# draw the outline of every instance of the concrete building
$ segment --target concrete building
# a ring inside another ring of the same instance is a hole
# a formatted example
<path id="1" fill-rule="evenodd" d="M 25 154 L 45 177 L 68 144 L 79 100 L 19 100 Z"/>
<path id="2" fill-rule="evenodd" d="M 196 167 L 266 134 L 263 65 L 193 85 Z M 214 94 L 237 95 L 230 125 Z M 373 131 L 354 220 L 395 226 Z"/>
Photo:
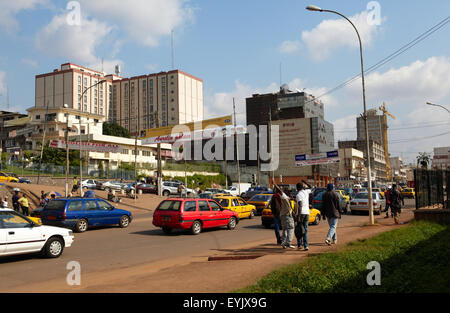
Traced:
<path id="1" fill-rule="evenodd" d="M 364 162 L 364 154 L 362 151 L 352 148 L 340 148 L 339 151 L 340 162 L 339 165 L 339 173 L 341 179 L 361 181 L 364 180 L 365 174 L 366 174 Z"/>
<path id="2" fill-rule="evenodd" d="M 436 147 L 432 150 L 434 150 L 432 162 L 432 168 L 435 169 L 441 169 L 445 170 L 446 169 L 450 169 L 450 147 Z"/>
<path id="3" fill-rule="evenodd" d="M 71 63 L 61 64 L 61 69 L 55 69 L 53 72 L 37 75 L 35 79 L 35 104 L 33 113 L 40 116 L 44 115 L 47 108 L 54 111 L 63 108 L 66 103 L 68 108 L 81 113 L 94 115 L 96 119 L 111 122 L 115 122 L 127 129 L 132 133 L 157 126 L 156 121 L 156 112 L 158 112 L 159 126 L 174 125 L 203 120 L 203 80 L 178 70 L 127 78 L 114 75 L 110 75 Z M 100 81 L 105 81 L 95 86 Z"/>
<path id="4" fill-rule="evenodd" d="M 374 140 L 369 140 L 369 144 L 371 160 L 372 179 L 383 182 L 386 181 L 386 164 L 384 152 L 384 148 L 378 141 Z M 367 159 L 366 146 L 366 140 L 351 140 L 349 141 L 339 141 L 338 144 L 339 149 L 348 148 L 352 148 L 363 152 L 365 161 Z"/>
<path id="5" fill-rule="evenodd" d="M 403 161 L 401 157 L 390 157 L 389 159 L 391 170 L 391 176 L 394 181 L 406 183 L 407 179 L 406 170 L 403 164 Z"/>
<path id="6" fill-rule="evenodd" d="M 367 112 L 367 118 L 368 126 L 369 138 L 376 141 L 382 145 L 384 145 L 384 139 L 383 135 L 384 127 L 384 123 L 383 116 L 377 114 L 377 109 L 368 109 Z M 362 140 L 366 140 L 365 127 L 365 123 L 363 117 L 357 117 L 357 140 L 361 141 Z"/>

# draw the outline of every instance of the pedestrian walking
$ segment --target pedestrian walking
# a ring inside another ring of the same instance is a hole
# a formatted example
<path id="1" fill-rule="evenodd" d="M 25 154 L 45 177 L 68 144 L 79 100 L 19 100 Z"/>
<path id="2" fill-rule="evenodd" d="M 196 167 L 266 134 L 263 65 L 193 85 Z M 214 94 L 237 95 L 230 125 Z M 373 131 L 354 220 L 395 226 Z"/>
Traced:
<path id="1" fill-rule="evenodd" d="M 329 228 L 325 242 L 329 245 L 333 244 L 337 244 L 337 229 L 338 221 L 341 217 L 339 202 L 339 198 L 334 189 L 333 184 L 327 184 L 327 191 L 325 191 L 322 197 L 322 204 L 321 215 L 328 220 Z"/>
<path id="2" fill-rule="evenodd" d="M 386 204 L 385 208 L 385 212 L 386 212 L 385 218 L 389 218 L 389 210 L 391 207 L 390 197 L 389 197 L 391 190 L 391 188 L 390 188 L 386 190 L 384 195 Z M 392 212 L 392 208 L 391 210 L 391 217 L 394 217 L 394 214 Z"/>
<path id="3" fill-rule="evenodd" d="M 280 217 L 282 229 L 282 236 L 284 239 L 282 242 L 282 246 L 284 249 L 289 248 L 296 249 L 291 243 L 293 239 L 294 233 L 295 223 L 294 225 L 293 209 L 290 199 L 281 189 L 278 185 L 275 184 L 275 188 L 277 189 L 277 192 L 280 196 L 281 201 L 280 212 Z"/>
<path id="4" fill-rule="evenodd" d="M 27 197 L 26 194 L 22 193 L 22 197 L 18 200 L 18 202 L 20 205 L 22 212 L 23 215 L 28 216 L 29 216 L 30 210 L 30 205 Z"/>
<path id="5" fill-rule="evenodd" d="M 297 239 L 297 248 L 300 250 L 303 244 L 304 250 L 309 250 L 308 243 L 308 235 L 309 213 L 309 200 L 311 192 L 311 187 L 306 181 L 302 180 L 302 182 L 297 183 L 296 187 L 298 192 L 296 196 L 297 211 L 296 220 L 295 235 Z M 304 184 L 306 184 L 308 188 L 304 188 Z"/>
<path id="6" fill-rule="evenodd" d="M 404 207 L 404 201 L 403 197 L 399 191 L 397 189 L 397 185 L 393 184 L 391 192 L 389 194 L 389 198 L 390 202 L 391 212 L 394 216 L 394 220 L 396 224 L 400 224 L 399 220 L 402 204 Z"/>
<path id="7" fill-rule="evenodd" d="M 18 201 L 21 197 L 20 198 L 19 192 L 20 190 L 16 188 L 14 188 L 14 195 L 12 197 L 12 202 L 14 211 L 21 213 L 20 212 L 20 205 Z"/>
<path id="8" fill-rule="evenodd" d="M 285 238 L 280 235 L 281 225 L 280 215 L 281 205 L 281 197 L 279 193 L 278 194 L 278 189 L 274 188 L 274 193 L 272 197 L 271 198 L 269 205 L 272 212 L 276 239 L 278 245 L 281 245 L 284 240 L 284 239 Z"/>
<path id="9" fill-rule="evenodd" d="M 7 209 L 9 206 L 7 196 L 5 196 L 1 203 L 1 207 L 4 209 Z"/>

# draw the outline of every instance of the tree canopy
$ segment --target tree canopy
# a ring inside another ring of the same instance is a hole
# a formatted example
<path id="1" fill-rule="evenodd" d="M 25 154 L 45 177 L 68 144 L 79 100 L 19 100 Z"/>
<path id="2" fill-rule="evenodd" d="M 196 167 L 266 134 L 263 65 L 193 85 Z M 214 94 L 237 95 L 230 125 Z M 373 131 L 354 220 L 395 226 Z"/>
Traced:
<path id="1" fill-rule="evenodd" d="M 104 124 L 103 122 L 103 135 L 115 136 L 120 137 L 129 138 L 131 137 L 129 131 L 123 127 L 116 123 L 109 123 L 105 122 Z"/>

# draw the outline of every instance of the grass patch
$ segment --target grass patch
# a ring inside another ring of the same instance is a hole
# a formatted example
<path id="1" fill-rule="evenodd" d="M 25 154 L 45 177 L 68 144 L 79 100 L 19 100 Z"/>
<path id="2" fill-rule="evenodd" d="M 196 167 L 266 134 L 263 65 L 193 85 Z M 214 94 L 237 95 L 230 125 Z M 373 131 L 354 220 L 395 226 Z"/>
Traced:
<path id="1" fill-rule="evenodd" d="M 284 267 L 269 274 L 253 285 L 235 292 L 256 293 L 368 293 L 376 292 L 421 293 L 450 292 L 450 226 L 424 221 L 414 221 L 404 227 L 380 234 L 371 238 L 350 243 L 337 252 L 321 254 L 310 258 L 301 263 Z M 369 286 L 366 282 L 366 278 L 370 271 L 366 267 L 370 261 L 378 261 L 381 266 L 381 286 Z"/>

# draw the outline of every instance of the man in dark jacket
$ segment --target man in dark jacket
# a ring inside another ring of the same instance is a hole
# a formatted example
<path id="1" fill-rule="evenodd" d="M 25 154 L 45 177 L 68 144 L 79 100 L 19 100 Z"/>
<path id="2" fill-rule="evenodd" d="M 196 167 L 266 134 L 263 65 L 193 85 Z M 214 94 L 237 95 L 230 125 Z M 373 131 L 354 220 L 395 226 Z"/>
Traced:
<path id="1" fill-rule="evenodd" d="M 391 212 L 394 216 L 394 220 L 396 224 L 399 224 L 399 218 L 401 211 L 401 209 L 402 203 L 404 207 L 404 201 L 403 197 L 399 191 L 397 190 L 397 186 L 394 184 L 392 187 L 392 189 L 389 194 L 389 198 L 390 202 Z"/>
<path id="2" fill-rule="evenodd" d="M 19 190 L 15 188 L 14 191 L 14 195 L 12 196 L 12 200 L 13 208 L 15 211 L 20 213 L 20 205 L 18 201 L 21 198 L 19 194 Z"/>
<path id="3" fill-rule="evenodd" d="M 281 235 L 280 237 L 281 222 L 280 218 L 281 198 L 278 189 L 274 188 L 274 193 L 269 204 L 271 210 L 273 215 L 273 218 L 275 233 L 278 245 L 281 245 L 284 240 L 284 239 Z"/>
<path id="4" fill-rule="evenodd" d="M 325 241 L 327 245 L 331 245 L 331 243 L 337 244 L 337 229 L 338 219 L 341 218 L 341 215 L 339 203 L 339 198 L 335 191 L 334 193 L 334 188 L 333 184 L 328 184 L 327 191 L 323 193 L 322 200 L 322 208 L 321 212 L 322 216 L 328 220 L 329 227 L 330 227 Z"/>

